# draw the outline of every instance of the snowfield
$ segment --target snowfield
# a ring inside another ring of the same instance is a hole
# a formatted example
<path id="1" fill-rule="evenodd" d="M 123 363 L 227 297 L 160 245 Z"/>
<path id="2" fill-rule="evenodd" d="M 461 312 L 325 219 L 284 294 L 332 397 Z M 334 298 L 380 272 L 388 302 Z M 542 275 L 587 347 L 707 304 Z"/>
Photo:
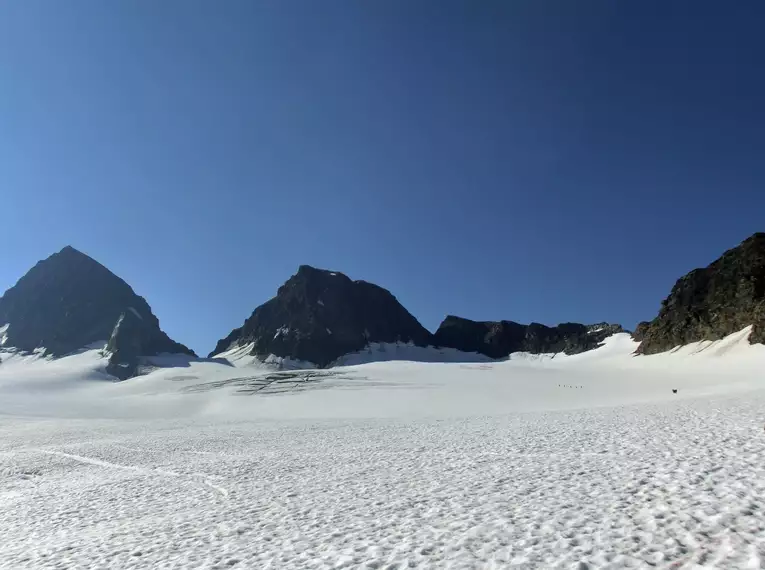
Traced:
<path id="1" fill-rule="evenodd" d="M 474 355 L 439 354 L 412 347 L 379 346 L 345 359 L 346 365 L 328 370 L 272 369 L 239 354 L 225 360 L 157 358 L 152 373 L 117 384 L 103 374 L 103 358 L 96 349 L 55 361 L 0 353 L 0 562 L 1 568 L 390 568 L 600 568 L 765 568 L 765 347 L 747 345 L 748 329 L 718 342 L 696 343 L 663 355 L 632 357 L 635 344 L 627 335 L 614 335 L 602 349 L 576 356 L 517 355 L 505 362 L 488 362 Z"/>

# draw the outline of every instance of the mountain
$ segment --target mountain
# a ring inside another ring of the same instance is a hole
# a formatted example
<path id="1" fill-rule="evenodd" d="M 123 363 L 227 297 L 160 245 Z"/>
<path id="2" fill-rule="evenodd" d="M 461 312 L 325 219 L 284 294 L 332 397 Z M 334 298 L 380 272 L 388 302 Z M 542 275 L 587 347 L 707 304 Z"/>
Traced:
<path id="1" fill-rule="evenodd" d="M 218 342 L 211 356 L 245 346 L 254 357 L 274 356 L 308 362 L 323 368 L 336 362 L 340 357 L 360 351 L 373 344 L 407 343 L 424 348 L 434 346 L 483 355 L 490 358 L 503 358 L 515 352 L 576 354 L 598 348 L 608 336 L 624 331 L 620 325 L 564 323 L 552 327 L 536 323 L 526 325 L 511 321 L 474 321 L 449 314 L 432 335 L 385 288 L 335 272 L 304 265 L 279 288 L 275 297 L 257 308 L 243 325 Z M 143 357 L 167 353 L 194 355 L 193 351 L 169 338 L 160 328 L 159 321 L 144 298 L 138 296 L 128 284 L 92 258 L 68 246 L 36 265 L 0 298 L 0 347 L 21 352 L 40 352 L 53 357 L 68 355 L 96 343 L 105 343 L 109 373 L 123 379 L 136 375 Z M 677 281 L 655 319 L 638 324 L 632 338 L 640 343 L 636 353 L 649 355 L 703 340 L 719 340 L 750 326 L 749 343 L 765 343 L 765 233 L 756 233 L 705 268 L 695 269 Z"/>
<path id="2" fill-rule="evenodd" d="M 352 279 L 340 273 L 302 265 L 295 274 L 279 288 L 276 296 L 256 309 L 243 325 L 218 342 L 211 356 L 238 346 L 252 345 L 251 354 L 262 357 L 272 355 L 310 362 L 322 367 L 328 365 L 343 355 L 363 349 L 368 343 L 409 342 L 419 346 L 426 346 L 431 343 L 432 336 L 398 301 L 389 291 L 371 283 Z"/>
<path id="3" fill-rule="evenodd" d="M 425 329 L 396 299 L 388 290 L 364 281 L 354 281 L 343 274 L 303 265 L 278 291 L 277 296 L 256 309 L 245 323 L 219 342 L 210 357 L 238 347 L 251 346 L 250 354 L 263 358 L 272 355 L 310 362 L 323 367 L 331 364 L 344 355 L 362 350 L 372 343 L 404 342 L 423 347 L 434 346 L 456 349 L 465 352 L 476 352 L 492 358 L 506 357 L 513 352 L 549 353 L 562 352 L 573 354 L 597 348 L 606 337 L 623 330 L 619 325 L 585 325 L 570 323 L 549 327 L 539 324 L 523 325 L 509 321 L 477 322 L 454 316 L 447 316 L 434 336 Z"/>
<path id="4" fill-rule="evenodd" d="M 139 357 L 167 353 L 194 354 L 188 348 L 170 339 L 159 327 L 159 322 L 144 298 L 138 296 L 128 284 L 92 258 L 67 245 L 62 250 L 39 262 L 0 298 L 0 327 L 5 327 L 4 347 L 26 352 L 43 349 L 45 354 L 56 357 L 72 353 L 96 342 L 109 341 L 107 349 L 110 355 L 108 371 L 122 379 L 135 375 Z"/>
<path id="5" fill-rule="evenodd" d="M 717 340 L 753 324 L 753 328 L 749 339 L 749 343 L 765 343 L 765 233 L 756 233 L 736 247 L 727 251 L 718 259 L 705 268 L 695 269 L 678 280 L 668 296 L 662 303 L 658 316 L 650 322 L 639 325 L 635 339 L 642 341 L 636 352 L 642 354 L 655 354 L 682 345 L 702 340 Z"/>
<path id="6" fill-rule="evenodd" d="M 493 321 L 479 322 L 451 315 L 445 318 L 434 335 L 434 341 L 437 346 L 449 347 L 468 352 L 477 352 L 493 358 L 503 358 L 515 352 L 576 354 L 597 348 L 609 336 L 623 331 L 622 326 L 603 323 L 592 325 L 586 325 L 575 323 L 564 323 L 554 327 L 550 327 L 537 323 L 526 325 L 510 321 Z"/>

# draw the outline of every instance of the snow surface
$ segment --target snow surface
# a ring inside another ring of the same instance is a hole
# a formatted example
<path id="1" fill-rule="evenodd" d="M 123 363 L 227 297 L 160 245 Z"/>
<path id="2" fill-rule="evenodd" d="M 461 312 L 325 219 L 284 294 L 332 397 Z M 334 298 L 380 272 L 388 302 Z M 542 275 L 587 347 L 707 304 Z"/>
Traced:
<path id="1" fill-rule="evenodd" d="M 117 383 L 103 373 L 104 359 L 96 349 L 56 360 L 0 352 L 0 568 L 718 568 L 765 568 L 765 347 L 747 345 L 748 329 L 720 341 L 697 343 L 657 356 L 632 356 L 636 344 L 626 335 L 614 335 L 598 350 L 578 355 L 515 355 L 506 361 L 440 362 L 424 362 L 429 351 L 401 345 L 398 350 L 417 359 L 361 363 L 396 349 L 388 344 L 347 358 L 347 365 L 325 370 L 280 369 L 253 360 L 245 346 L 213 359 L 156 357 L 151 374 Z"/>

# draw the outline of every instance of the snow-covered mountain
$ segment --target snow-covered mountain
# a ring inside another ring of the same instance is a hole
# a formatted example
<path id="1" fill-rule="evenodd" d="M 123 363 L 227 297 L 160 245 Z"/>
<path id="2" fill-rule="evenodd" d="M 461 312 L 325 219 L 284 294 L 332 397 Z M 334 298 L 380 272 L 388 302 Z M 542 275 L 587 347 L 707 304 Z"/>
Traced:
<path id="1" fill-rule="evenodd" d="M 464 569 L 471 568 L 721 568 L 740 570 L 765 566 L 765 484 L 763 418 L 765 403 L 765 345 L 751 343 L 753 325 L 715 339 L 687 343 L 656 354 L 635 354 L 640 341 L 604 326 L 573 327 L 569 336 L 542 329 L 541 343 L 497 360 L 479 352 L 488 346 L 506 349 L 504 332 L 485 322 L 470 326 L 474 352 L 397 337 L 397 319 L 387 320 L 377 341 L 351 320 L 336 322 L 356 344 L 318 345 L 340 355 L 320 368 L 292 357 L 303 338 L 279 356 L 270 351 L 278 342 L 254 345 L 273 326 L 261 315 L 236 335 L 215 358 L 201 359 L 184 353 L 147 355 L 143 343 L 148 308 L 127 294 L 119 311 L 99 299 L 108 318 L 103 324 L 73 292 L 56 283 L 57 270 L 34 286 L 12 293 L 12 318 L 0 330 L 0 448 L 0 568 L 277 568 L 284 569 L 379 568 Z M 291 323 L 304 331 L 326 324 L 317 306 L 332 307 L 323 289 L 305 288 L 279 316 L 306 315 Z M 141 355 L 142 375 L 119 383 L 108 372 L 112 356 L 122 350 Z M 28 295 L 52 307 L 52 323 L 35 320 L 34 306 L 20 302 Z M 68 350 L 109 331 L 109 346 Z M 65 314 L 44 294 L 55 291 L 77 315 Z M 68 331 L 74 326 L 74 342 L 47 331 Z M 92 325 L 93 333 L 73 325 L 73 319 Z M 659 322 L 681 322 L 663 312 Z M 11 338 L 27 349 L 9 349 Z"/>
<path id="2" fill-rule="evenodd" d="M 624 332 L 620 325 L 564 323 L 554 326 L 533 323 L 526 325 L 507 320 L 478 322 L 449 314 L 433 335 L 387 290 L 371 283 L 350 279 L 342 273 L 303 266 L 278 289 L 276 296 L 256 309 L 244 324 L 219 341 L 211 355 L 222 362 L 229 358 L 256 360 L 276 368 L 331 367 L 348 361 L 406 359 L 450 362 L 508 358 L 517 353 L 572 355 L 599 349 L 610 336 Z M 194 356 L 189 349 L 167 337 L 146 301 L 132 290 L 130 286 L 99 263 L 69 246 L 36 265 L 0 298 L 0 345 L 5 351 L 40 352 L 53 359 L 98 345 L 103 349 L 105 371 L 121 380 L 141 373 L 145 357 L 171 353 Z M 653 354 L 701 340 L 717 340 L 751 325 L 750 343 L 762 342 L 765 325 L 765 233 L 752 236 L 705 268 L 695 270 L 679 279 L 654 321 L 641 323 L 634 334 L 639 353 Z"/>
<path id="3" fill-rule="evenodd" d="M 42 353 L 52 358 L 59 357 L 97 345 L 106 349 L 109 373 L 125 379 L 135 374 L 141 357 L 166 353 L 194 354 L 188 348 L 170 339 L 159 327 L 159 322 L 144 298 L 138 296 L 128 284 L 99 263 L 76 249 L 69 246 L 39 262 L 0 298 L 0 312 L 1 346 L 5 352 Z"/>
<path id="4" fill-rule="evenodd" d="M 480 354 L 492 358 L 504 358 L 515 352 L 551 353 L 560 352 L 572 354 L 597 348 L 608 336 L 624 330 L 618 325 L 564 323 L 552 328 L 536 323 L 524 325 L 510 321 L 479 322 L 448 315 L 434 335 L 428 331 L 384 288 L 362 281 L 354 281 L 338 272 L 302 266 L 280 289 L 274 298 L 257 308 L 241 327 L 234 330 L 218 343 L 210 357 L 243 350 L 263 361 L 281 359 L 311 363 L 315 366 L 325 367 L 342 360 L 347 355 L 365 350 L 369 354 L 378 354 L 388 361 L 390 353 L 378 350 L 379 346 L 408 344 L 422 348 L 431 347 L 437 350 L 414 351 L 421 358 L 434 359 L 442 348 L 451 349 L 448 359 L 473 360 L 471 354 L 457 355 L 455 351 Z"/>

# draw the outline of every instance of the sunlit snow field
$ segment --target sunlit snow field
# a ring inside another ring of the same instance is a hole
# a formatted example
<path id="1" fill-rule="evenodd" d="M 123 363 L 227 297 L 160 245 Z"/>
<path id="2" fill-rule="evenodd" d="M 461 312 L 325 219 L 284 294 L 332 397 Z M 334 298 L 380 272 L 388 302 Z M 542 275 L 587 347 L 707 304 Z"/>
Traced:
<path id="1" fill-rule="evenodd" d="M 636 344 L 626 335 L 614 335 L 598 350 L 573 357 L 517 355 L 505 362 L 485 362 L 482 357 L 406 347 L 379 346 L 345 359 L 347 365 L 327 370 L 275 370 L 249 362 L 243 351 L 227 355 L 228 361 L 181 361 L 126 382 L 113 383 L 102 373 L 104 362 L 97 349 L 56 361 L 0 353 L 0 565 L 4 568 L 664 568 L 764 568 L 765 557 L 765 347 L 748 345 L 744 331 L 716 343 L 699 343 L 654 357 L 632 357 Z"/>

